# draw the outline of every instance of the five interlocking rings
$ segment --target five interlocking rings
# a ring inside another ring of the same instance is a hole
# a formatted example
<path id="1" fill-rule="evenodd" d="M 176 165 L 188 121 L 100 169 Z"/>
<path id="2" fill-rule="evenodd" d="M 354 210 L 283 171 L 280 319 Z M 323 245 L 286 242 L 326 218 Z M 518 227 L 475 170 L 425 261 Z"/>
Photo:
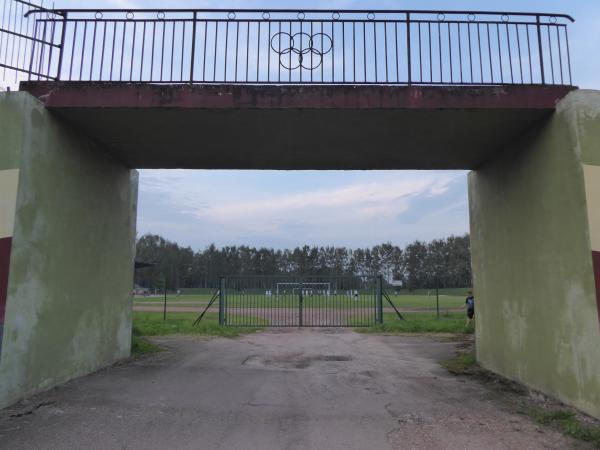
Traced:
<path id="1" fill-rule="evenodd" d="M 316 33 L 312 35 L 304 32 L 300 32 L 293 34 L 282 32 L 278 32 L 272 36 L 270 43 L 272 50 L 279 55 L 281 66 L 289 70 L 294 70 L 301 68 L 308 70 L 314 70 L 320 66 L 323 62 L 323 56 L 330 52 L 333 47 L 333 42 L 330 36 L 324 33 Z M 297 55 L 298 60 L 297 65 L 293 60 L 293 55 Z"/>

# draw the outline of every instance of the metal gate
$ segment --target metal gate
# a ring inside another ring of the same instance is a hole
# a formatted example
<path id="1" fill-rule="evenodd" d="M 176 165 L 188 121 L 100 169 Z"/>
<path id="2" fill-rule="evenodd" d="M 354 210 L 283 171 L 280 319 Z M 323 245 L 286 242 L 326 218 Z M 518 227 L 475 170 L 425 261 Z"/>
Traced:
<path id="1" fill-rule="evenodd" d="M 357 327 L 370 326 L 382 322 L 382 278 L 377 276 L 326 277 L 305 276 L 230 276 L 221 278 L 219 293 L 219 321 L 221 325 L 236 327 Z"/>

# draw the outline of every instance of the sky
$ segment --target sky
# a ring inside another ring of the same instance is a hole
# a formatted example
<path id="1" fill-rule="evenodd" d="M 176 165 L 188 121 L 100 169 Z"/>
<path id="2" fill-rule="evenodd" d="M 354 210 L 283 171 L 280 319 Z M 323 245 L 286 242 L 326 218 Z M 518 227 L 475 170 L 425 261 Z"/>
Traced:
<path id="1" fill-rule="evenodd" d="M 142 170 L 140 176 L 138 234 L 155 233 L 198 250 L 214 242 L 218 246 L 237 244 L 282 248 L 300 245 L 341 245 L 351 247 L 365 247 L 388 241 L 401 246 L 416 239 L 427 240 L 468 232 L 467 171 L 327 171 L 323 172 Z M 420 0 L 409 1 L 373 0 L 354 1 L 334 0 L 304 0 L 295 2 L 223 0 L 156 1 L 152 0 L 56 0 L 56 7 L 189 8 L 284 8 L 370 9 L 497 10 L 566 13 L 577 19 L 569 28 L 574 84 L 584 88 L 600 88 L 600 58 L 596 58 L 600 42 L 600 0 L 504 0 L 500 1 Z"/>

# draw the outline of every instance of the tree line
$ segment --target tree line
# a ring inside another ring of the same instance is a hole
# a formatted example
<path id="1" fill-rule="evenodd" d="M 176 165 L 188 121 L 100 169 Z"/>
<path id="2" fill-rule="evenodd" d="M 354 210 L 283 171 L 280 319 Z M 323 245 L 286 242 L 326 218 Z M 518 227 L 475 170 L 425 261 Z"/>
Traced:
<path id="1" fill-rule="evenodd" d="M 218 286 L 219 277 L 227 275 L 289 275 L 332 276 L 382 275 L 387 285 L 401 286 L 410 290 L 425 288 L 460 288 L 472 286 L 471 275 L 469 235 L 453 236 L 428 242 L 414 241 L 403 248 L 387 243 L 367 248 L 350 249 L 345 247 L 323 246 L 305 246 L 287 249 L 257 248 L 243 245 L 218 248 L 213 244 L 200 251 L 193 251 L 191 247 L 183 247 L 158 235 L 148 234 L 138 239 L 136 245 L 136 261 L 153 264 L 148 268 L 136 270 L 135 283 L 141 287 L 162 289 L 165 282 L 169 290 L 188 288 L 214 288 Z"/>

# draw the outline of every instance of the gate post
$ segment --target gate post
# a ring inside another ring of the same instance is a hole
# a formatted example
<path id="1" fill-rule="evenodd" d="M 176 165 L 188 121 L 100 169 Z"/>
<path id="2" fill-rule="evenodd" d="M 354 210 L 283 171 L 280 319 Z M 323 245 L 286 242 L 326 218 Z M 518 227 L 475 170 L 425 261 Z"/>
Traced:
<path id="1" fill-rule="evenodd" d="M 299 294 L 299 327 L 303 327 L 303 284 L 301 281 L 300 285 Z"/>
<path id="2" fill-rule="evenodd" d="M 383 318 L 382 297 L 383 283 L 383 279 L 382 275 L 378 275 L 376 279 L 376 323 L 383 324 Z"/>
<path id="3" fill-rule="evenodd" d="M 221 326 L 225 325 L 225 311 L 224 298 L 225 278 L 220 276 L 219 281 L 219 325 L 222 325 Z"/>

